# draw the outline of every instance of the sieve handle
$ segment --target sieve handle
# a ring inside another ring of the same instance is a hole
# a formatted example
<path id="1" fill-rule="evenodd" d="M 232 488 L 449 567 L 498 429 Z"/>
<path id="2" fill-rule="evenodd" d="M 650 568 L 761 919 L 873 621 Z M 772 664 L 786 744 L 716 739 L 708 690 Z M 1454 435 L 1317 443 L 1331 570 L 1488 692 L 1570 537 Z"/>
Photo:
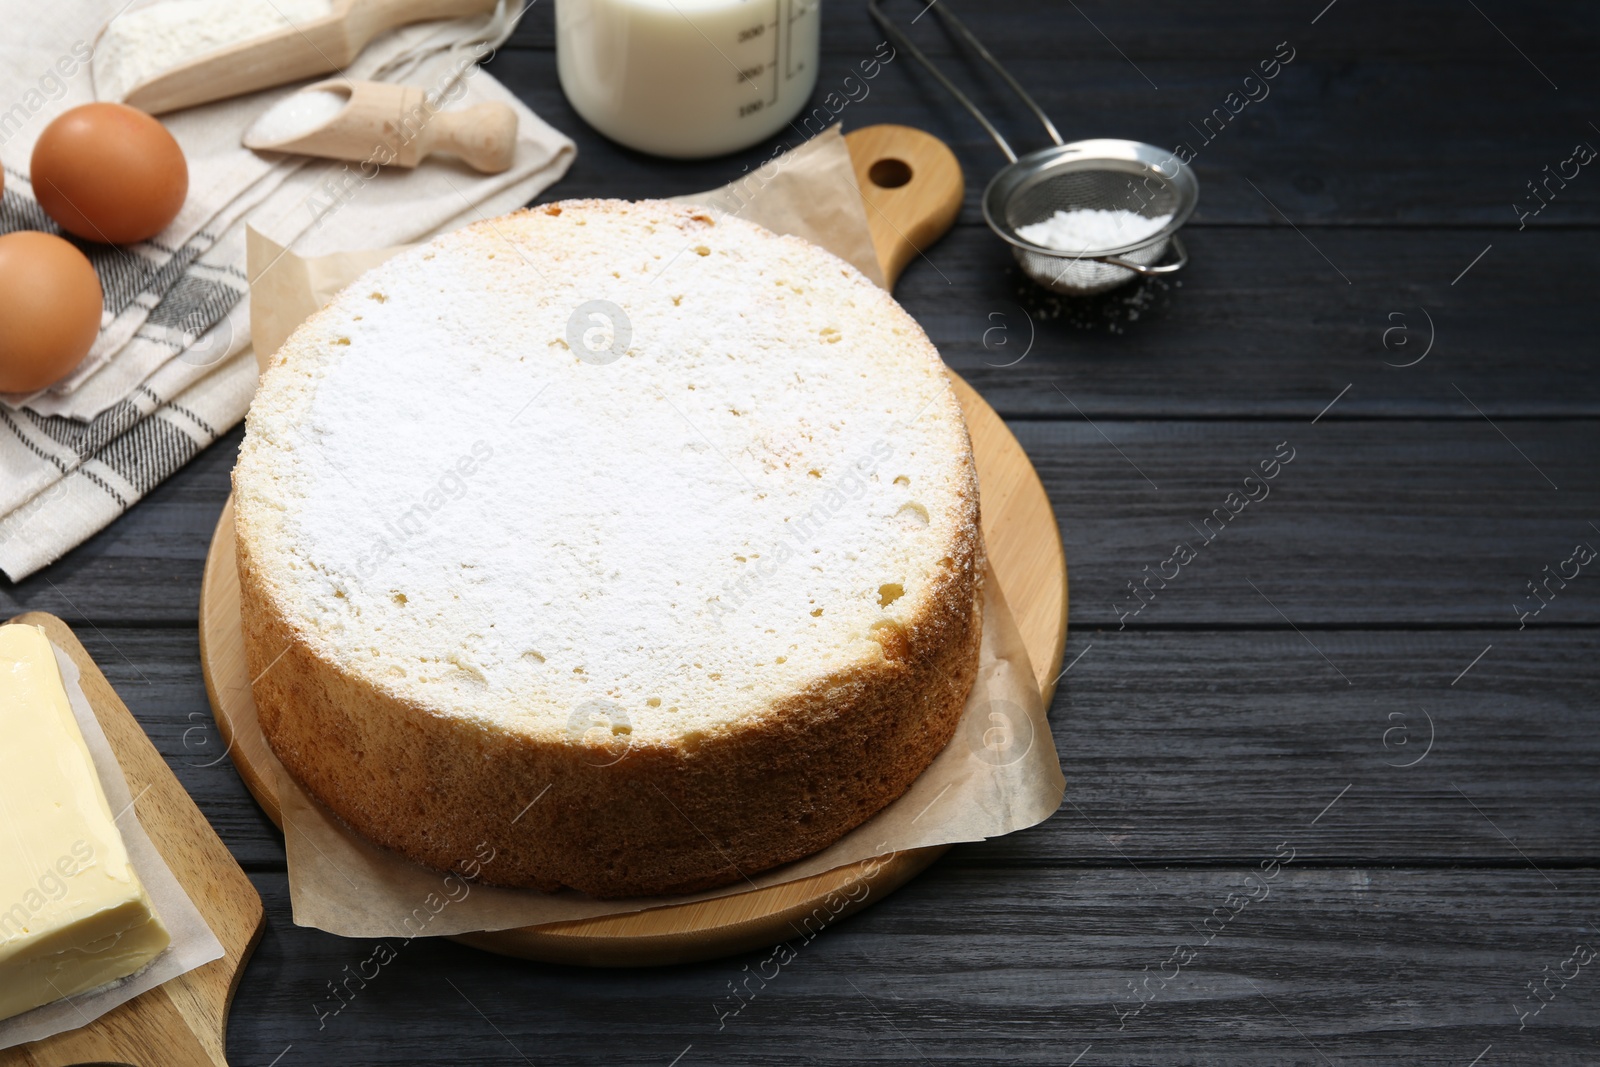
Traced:
<path id="1" fill-rule="evenodd" d="M 1188 263 L 1187 250 L 1179 237 L 1175 233 L 1170 240 L 1171 247 L 1175 249 L 1178 257 L 1175 262 L 1152 266 L 1135 263 L 1116 256 L 1094 257 L 1094 261 L 1125 268 L 1144 276 L 1171 274 L 1180 270 Z"/>
<path id="2" fill-rule="evenodd" d="M 867 0 L 869 14 L 898 49 L 906 51 L 934 76 L 981 125 L 1009 161 L 1015 163 L 1019 157 L 1006 139 L 968 96 L 949 79 L 882 11 L 877 0 Z M 977 46 L 984 58 L 1002 74 L 1008 82 L 1043 121 L 1057 144 L 1062 142 L 1054 127 L 1032 99 L 1011 76 L 957 19 L 954 24 L 964 36 Z M 943 19 L 946 14 L 945 9 L 936 9 Z"/>

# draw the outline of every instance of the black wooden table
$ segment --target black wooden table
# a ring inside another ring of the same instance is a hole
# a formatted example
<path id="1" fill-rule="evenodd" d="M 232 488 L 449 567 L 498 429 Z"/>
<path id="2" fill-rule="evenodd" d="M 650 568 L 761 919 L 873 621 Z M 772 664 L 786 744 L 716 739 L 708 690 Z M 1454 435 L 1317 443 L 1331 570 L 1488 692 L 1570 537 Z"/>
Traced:
<path id="1" fill-rule="evenodd" d="M 1600 21 L 1591 7 L 1484 0 L 1129 6 L 1010 2 L 966 5 L 965 15 L 1072 137 L 1117 136 L 1194 149 L 1203 198 L 1186 234 L 1194 260 L 1179 280 L 1071 302 L 1031 289 L 981 221 L 976 198 L 1000 156 L 908 56 L 894 60 L 839 116 L 847 128 L 888 121 L 920 126 L 953 144 L 968 173 L 969 197 L 957 229 L 906 272 L 897 293 L 957 369 L 1009 420 L 1056 502 L 1072 576 L 1070 664 L 1050 713 L 1069 785 L 1062 811 L 1037 829 L 953 851 L 912 884 L 812 942 L 734 1016 L 728 989 L 768 954 L 660 970 L 590 971 L 497 958 L 448 942 L 415 941 L 338 1012 L 330 988 L 374 948 L 292 925 L 281 840 L 220 754 L 200 677 L 195 627 L 199 573 L 241 435 L 221 441 L 101 535 L 29 581 L 0 587 L 0 613 L 48 609 L 72 623 L 266 898 L 270 925 L 237 995 L 228 1042 L 234 1064 L 522 1063 L 693 1064 L 910 1062 L 1083 1064 L 1574 1064 L 1600 1061 L 1599 561 L 1581 562 L 1600 541 L 1600 376 L 1594 332 L 1600 168 L 1574 163 L 1576 145 L 1600 146 Z M 674 195 L 733 179 L 773 146 L 699 164 L 667 164 L 611 146 L 577 120 L 556 86 L 550 3 L 539 3 L 488 69 L 581 145 L 576 165 L 545 197 Z M 819 101 L 880 42 L 860 3 L 829 0 Z M 1206 527 L 1261 460 L 1291 454 L 1265 497 Z M 977 95 L 1027 142 L 1027 114 L 994 89 Z M 916 39 L 971 77 L 929 17 Z M 1293 54 L 1268 83 L 1258 64 Z"/>

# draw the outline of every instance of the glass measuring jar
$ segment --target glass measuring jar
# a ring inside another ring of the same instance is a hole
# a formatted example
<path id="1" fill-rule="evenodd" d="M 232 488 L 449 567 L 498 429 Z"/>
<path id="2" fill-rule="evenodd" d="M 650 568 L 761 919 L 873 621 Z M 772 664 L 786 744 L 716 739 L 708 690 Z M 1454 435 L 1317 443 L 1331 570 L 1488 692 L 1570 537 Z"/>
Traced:
<path id="1" fill-rule="evenodd" d="M 699 158 L 732 152 L 765 139 L 789 123 L 808 100 L 817 78 L 822 0 L 556 0 L 557 74 L 566 96 L 580 116 L 607 137 L 641 151 L 674 158 Z"/>

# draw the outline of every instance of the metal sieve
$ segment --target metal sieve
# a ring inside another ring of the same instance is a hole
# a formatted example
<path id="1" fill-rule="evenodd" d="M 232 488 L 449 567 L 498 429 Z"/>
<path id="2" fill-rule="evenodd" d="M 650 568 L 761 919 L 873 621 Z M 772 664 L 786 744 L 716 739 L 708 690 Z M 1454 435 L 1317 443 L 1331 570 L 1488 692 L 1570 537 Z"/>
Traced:
<path id="1" fill-rule="evenodd" d="M 878 0 L 868 0 L 868 11 L 892 42 L 922 64 L 976 119 L 1010 161 L 989 183 L 983 196 L 983 212 L 989 227 L 1012 247 L 1015 258 L 1031 279 L 1052 291 L 1068 295 L 1101 293 L 1138 277 L 1176 273 L 1189 261 L 1177 232 L 1192 214 L 1198 198 L 1198 182 L 1192 170 L 1173 154 L 1141 142 L 1102 138 L 1065 143 L 1054 124 L 1028 93 L 950 10 L 949 0 L 937 0 L 922 10 L 933 10 L 947 28 L 963 40 L 995 70 L 1039 120 L 1055 145 L 1019 157 L 1004 137 L 968 97 L 882 12 Z M 1017 229 L 1050 219 L 1056 211 L 1126 209 L 1148 218 L 1172 217 L 1160 230 L 1120 246 L 1065 251 L 1037 244 L 1022 237 Z M 1175 258 L 1170 262 L 1161 262 L 1170 250 Z"/>

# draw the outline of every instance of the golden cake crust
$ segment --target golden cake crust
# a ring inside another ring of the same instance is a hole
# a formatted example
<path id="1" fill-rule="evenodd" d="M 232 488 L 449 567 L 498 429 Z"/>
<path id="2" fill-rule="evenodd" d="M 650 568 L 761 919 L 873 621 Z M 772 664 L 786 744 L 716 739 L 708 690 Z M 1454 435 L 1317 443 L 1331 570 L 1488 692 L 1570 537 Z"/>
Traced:
<path id="1" fill-rule="evenodd" d="M 975 676 L 982 625 L 977 545 L 965 546 L 935 607 L 906 630 L 879 667 L 832 678 L 694 747 L 636 743 L 627 749 L 542 740 L 488 729 L 390 696 L 320 658 L 276 611 L 243 538 L 239 553 L 245 639 L 261 725 L 275 753 L 300 783 L 361 834 L 430 867 L 446 871 L 464 864 L 487 842 L 496 858 L 482 870 L 487 883 L 553 890 L 568 886 L 601 898 L 684 893 L 719 886 L 821 850 L 900 796 L 952 738 Z"/>

